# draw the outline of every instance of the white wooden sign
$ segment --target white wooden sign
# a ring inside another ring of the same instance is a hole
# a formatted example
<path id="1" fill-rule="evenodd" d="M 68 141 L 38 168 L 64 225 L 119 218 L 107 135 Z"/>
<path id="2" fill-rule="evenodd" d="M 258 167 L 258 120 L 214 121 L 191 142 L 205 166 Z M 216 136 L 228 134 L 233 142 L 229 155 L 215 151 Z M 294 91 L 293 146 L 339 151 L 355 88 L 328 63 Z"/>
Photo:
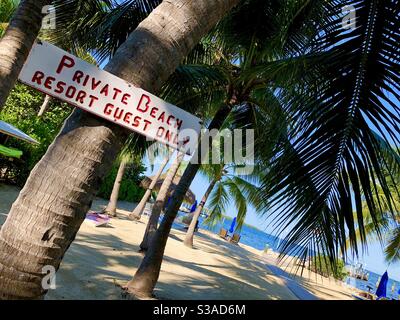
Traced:
<path id="1" fill-rule="evenodd" d="M 197 142 L 195 135 L 185 135 L 189 128 L 199 136 L 201 129 L 201 120 L 189 113 L 125 81 L 78 58 L 55 46 L 45 42 L 38 42 L 34 46 L 19 76 L 20 81 L 47 94 L 122 126 L 175 148 L 184 145 L 188 152 L 193 152 Z"/>

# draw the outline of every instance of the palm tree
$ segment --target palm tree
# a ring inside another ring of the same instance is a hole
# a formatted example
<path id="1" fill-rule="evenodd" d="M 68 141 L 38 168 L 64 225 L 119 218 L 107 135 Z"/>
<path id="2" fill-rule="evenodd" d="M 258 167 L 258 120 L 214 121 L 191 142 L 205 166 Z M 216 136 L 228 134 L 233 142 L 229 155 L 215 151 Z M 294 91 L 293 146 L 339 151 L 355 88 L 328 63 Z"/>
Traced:
<path id="1" fill-rule="evenodd" d="M 252 204 L 255 208 L 264 209 L 258 196 L 258 191 L 257 180 L 260 181 L 257 176 L 253 175 L 245 176 L 240 176 L 235 174 L 236 164 L 229 165 L 223 164 L 214 164 L 212 165 L 203 165 L 200 170 L 211 181 L 202 199 L 194 213 L 184 240 L 185 245 L 192 248 L 195 228 L 200 215 L 209 197 L 211 196 L 209 205 L 210 211 L 209 216 L 205 223 L 214 223 L 220 219 L 228 204 L 233 201 L 237 209 L 237 225 L 236 230 L 240 230 L 243 225 L 247 211 L 248 204 Z M 263 214 L 262 211 L 258 213 Z"/>
<path id="2" fill-rule="evenodd" d="M 41 27 L 43 14 L 41 9 L 52 2 L 52 0 L 22 0 L 19 5 L 16 12 L 0 40 L 0 110 L 1 110 L 10 92 L 17 80 L 20 72 L 27 58 Z M 1 9 L 8 9 L 6 12 L 7 15 L 13 11 L 16 2 L 8 0 L 1 3 Z M 3 20 L 2 22 L 8 22 Z"/>
<path id="3" fill-rule="evenodd" d="M 128 135 L 124 129 L 75 109 L 66 122 L 61 132 L 42 159 L 33 170 L 18 198 L 14 203 L 6 221 L 0 231 L 0 268 L 2 275 L 0 279 L 0 297 L 5 298 L 41 298 L 45 293 L 41 285 L 43 265 L 53 265 L 57 270 L 66 251 L 75 237 L 103 177 L 108 172 Z M 195 2 L 187 0 L 163 1 L 131 34 L 115 53 L 105 69 L 109 72 L 151 92 L 156 93 L 182 60 L 214 25 L 240 1 L 236 0 L 200 0 Z M 63 11 L 67 16 L 74 16 L 69 12 Z M 67 178 L 69 183 L 64 183 Z"/>
<path id="4" fill-rule="evenodd" d="M 168 170 L 157 196 L 155 203 L 153 205 L 151 214 L 147 224 L 144 236 L 142 241 L 140 245 L 140 252 L 146 252 L 157 229 L 158 225 L 159 218 L 162 211 L 165 206 L 168 196 L 170 188 L 182 162 L 185 154 L 181 152 L 178 152 L 176 157 L 173 162 L 171 166 Z"/>
<path id="5" fill-rule="evenodd" d="M 359 222 L 359 226 L 356 231 L 356 236 L 360 239 L 360 229 L 364 229 L 366 237 L 379 241 L 385 246 L 385 253 L 386 259 L 389 264 L 400 260 L 400 195 L 398 187 L 400 180 L 400 173 L 399 169 L 396 165 L 400 158 L 395 150 L 376 134 L 377 140 L 381 143 L 383 151 L 381 161 L 385 163 L 386 170 L 384 170 L 389 191 L 392 202 L 387 202 L 384 189 L 380 185 L 376 185 L 377 193 L 373 195 L 374 201 L 377 205 L 376 212 L 372 214 L 366 201 L 362 201 L 363 220 Z M 348 246 L 351 248 L 353 244 L 348 238 Z M 375 228 L 378 223 L 379 229 Z"/>
<path id="6" fill-rule="evenodd" d="M 127 164 L 128 163 L 127 159 L 121 159 L 117 174 L 112 191 L 109 202 L 105 210 L 106 213 L 111 216 L 116 217 L 117 215 L 116 211 L 119 193 L 120 188 Z"/>
<path id="7" fill-rule="evenodd" d="M 133 134 L 128 138 L 123 148 L 117 161 L 119 165 L 109 202 L 104 211 L 111 216 L 116 217 L 118 213 L 116 213 L 121 184 L 124 177 L 127 166 L 134 160 L 141 161 L 145 153 L 147 147 L 149 143 L 145 141 L 144 137 Z"/>
<path id="8" fill-rule="evenodd" d="M 172 153 L 173 152 L 169 151 L 168 155 L 164 157 L 164 159 L 160 165 L 160 166 L 157 172 L 153 177 L 153 179 L 146 191 L 144 195 L 139 203 L 134 209 L 128 217 L 132 220 L 140 220 L 143 212 L 147 203 L 158 180 L 170 160 L 171 155 L 172 157 Z"/>
<path id="9" fill-rule="evenodd" d="M 369 182 L 378 181 L 383 189 L 387 202 L 392 203 L 380 160 L 381 147 L 370 127 L 377 127 L 383 139 L 391 138 L 398 147 L 399 139 L 398 96 L 399 62 L 398 6 L 392 1 L 281 1 L 282 5 L 274 8 L 270 3 L 248 0 L 221 24 L 228 36 L 223 39 L 239 49 L 231 59 L 234 63 L 232 79 L 236 79 L 224 106 L 217 112 L 209 128 L 219 128 L 234 107 L 255 105 L 259 107 L 263 105 L 255 93 L 268 88 L 279 102 L 290 125 L 286 133 L 287 138 L 274 148 L 275 156 L 271 157 L 268 148 L 264 165 L 269 168 L 260 189 L 263 197 L 271 204 L 271 215 L 278 234 L 289 228 L 286 238 L 281 247 L 281 257 L 290 254 L 305 259 L 316 252 L 326 254 L 334 266 L 338 252 L 346 252 L 347 233 L 355 244 L 366 246 L 365 231 L 361 232 L 360 243 L 355 237 L 356 224 L 353 218 L 353 207 L 357 213 L 358 222 L 362 220 L 361 200 L 364 196 L 373 215 L 376 211 L 373 196 L 376 192 Z M 151 295 L 158 278 L 164 250 L 172 224 L 184 195 L 199 168 L 199 164 L 190 164 L 185 172 L 147 253 L 134 277 L 127 285 L 127 291 Z M 353 5 L 357 14 L 357 29 L 344 29 L 342 10 L 345 5 Z M 264 60 L 255 64 L 253 53 L 258 53 Z M 258 148 L 261 158 L 264 152 L 264 144 Z M 237 64 L 248 67 L 241 71 L 237 69 Z M 247 50 L 247 60 L 240 55 Z M 249 81 L 254 86 L 249 94 Z"/>

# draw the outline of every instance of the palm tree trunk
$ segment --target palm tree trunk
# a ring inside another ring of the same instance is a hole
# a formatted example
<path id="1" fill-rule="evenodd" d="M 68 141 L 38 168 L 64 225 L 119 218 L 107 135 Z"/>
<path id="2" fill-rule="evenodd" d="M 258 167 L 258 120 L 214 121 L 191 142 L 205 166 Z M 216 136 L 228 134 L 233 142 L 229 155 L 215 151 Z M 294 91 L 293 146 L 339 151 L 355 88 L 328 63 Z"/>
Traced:
<path id="1" fill-rule="evenodd" d="M 104 176 L 108 173 L 128 134 L 125 129 L 76 109 L 65 123 L 63 128 L 42 159 L 32 171 L 22 191 L 10 210 L 7 220 L 0 230 L 0 298 L 5 299 L 41 299 L 47 291 L 40 285 L 46 273 L 41 269 L 45 266 L 53 266 L 57 270 L 66 251 L 69 247 L 81 225 Z M 145 90 L 156 93 L 184 58 L 200 40 L 239 0 L 164 0 L 138 27 L 118 50 L 107 66 L 107 71 Z"/>
<path id="2" fill-rule="evenodd" d="M 41 117 L 46 113 L 52 99 L 52 97 L 48 95 L 45 95 L 45 98 L 38 114 L 38 117 Z"/>
<path id="3" fill-rule="evenodd" d="M 210 184 L 203 197 L 200 203 L 196 209 L 189 227 L 184 240 L 184 245 L 188 247 L 193 248 L 193 242 L 194 234 L 197 222 L 202 211 L 207 201 L 209 196 L 214 188 L 215 185 L 217 181 L 213 180 Z"/>
<path id="4" fill-rule="evenodd" d="M 114 183 L 112 192 L 110 198 L 110 200 L 105 210 L 109 215 L 114 217 L 117 215 L 116 212 L 119 194 L 120 187 L 122 182 L 126 167 L 127 163 L 126 161 L 122 160 L 119 167 L 116 178 Z"/>
<path id="5" fill-rule="evenodd" d="M 156 184 L 159 178 L 164 170 L 170 159 L 171 153 L 170 153 L 166 156 L 159 169 L 153 178 L 152 182 L 151 183 L 147 189 L 139 204 L 137 205 L 129 216 L 130 219 L 139 221 L 140 220 L 148 200 L 150 198 L 152 191 Z"/>
<path id="6" fill-rule="evenodd" d="M 128 282 L 125 288 L 128 293 L 139 296 L 147 297 L 152 296 L 154 288 L 158 280 L 165 248 L 171 228 L 185 195 L 200 167 L 201 161 L 194 161 L 189 163 L 176 189 L 160 226 L 157 230 L 152 239 L 146 254 L 132 280 Z M 232 105 L 225 105 L 220 108 L 213 119 L 209 127 L 209 131 L 215 129 L 219 130 L 230 113 L 232 109 Z M 194 155 L 195 159 L 199 158 L 199 150 L 202 149 L 198 147 Z"/>
<path id="7" fill-rule="evenodd" d="M 143 252 L 147 251 L 151 240 L 157 230 L 158 224 L 159 219 L 161 212 L 165 205 L 165 201 L 167 200 L 168 192 L 175 176 L 184 157 L 184 153 L 179 152 L 174 162 L 169 169 L 167 174 L 159 191 L 155 202 L 153 206 L 152 210 L 145 232 L 143 239 L 140 245 L 140 251 Z"/>
<path id="8" fill-rule="evenodd" d="M 15 14 L 11 20 L 3 36 L 0 40 L 0 110 L 2 109 L 11 90 L 14 86 L 18 78 L 18 76 L 25 62 L 37 36 L 40 30 L 43 16 L 42 11 L 43 6 L 50 4 L 52 0 L 22 0 Z"/>

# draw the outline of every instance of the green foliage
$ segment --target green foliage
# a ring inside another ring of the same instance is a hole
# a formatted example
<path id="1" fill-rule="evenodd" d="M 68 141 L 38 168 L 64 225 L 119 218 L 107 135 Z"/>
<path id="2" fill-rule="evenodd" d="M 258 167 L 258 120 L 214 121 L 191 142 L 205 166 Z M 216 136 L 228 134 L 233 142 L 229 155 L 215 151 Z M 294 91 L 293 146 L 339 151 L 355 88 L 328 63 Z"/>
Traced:
<path id="1" fill-rule="evenodd" d="M 138 159 L 127 165 L 123 179 L 121 183 L 119 194 L 119 200 L 124 201 L 135 202 L 139 202 L 143 196 L 145 192 L 145 190 L 139 186 L 140 182 L 143 178 L 143 174 L 146 170 L 139 159 Z M 108 175 L 104 180 L 102 184 L 98 193 L 98 196 L 105 199 L 109 199 L 111 195 L 113 187 L 117 174 L 119 166 L 119 161 L 117 161 Z"/>
<path id="2" fill-rule="evenodd" d="M 9 147 L 21 150 L 23 154 L 20 160 L 11 160 L 0 156 L 0 168 L 7 169 L 7 175 L 1 178 L 5 179 L 7 183 L 13 183 L 22 186 L 25 182 L 30 172 L 44 154 L 59 131 L 64 121 L 72 110 L 72 107 L 54 100 L 50 104 L 48 112 L 40 119 L 36 116 L 44 99 L 42 94 L 21 84 L 17 84 L 12 91 L 8 99 L 4 108 L 0 113 L 0 119 L 13 125 L 31 136 L 39 142 L 39 145 L 33 145 L 10 137 L 5 145 Z"/>
<path id="3" fill-rule="evenodd" d="M 345 279 L 348 274 L 347 270 L 346 270 L 344 261 L 340 259 L 338 259 L 334 265 L 335 266 L 333 269 L 332 264 L 327 256 L 320 255 L 320 256 L 315 257 L 312 261 L 310 267 L 311 270 L 323 276 L 328 277 L 333 277 L 336 279 L 341 280 Z"/>
<path id="4" fill-rule="evenodd" d="M 19 0 L 1 0 L 0 3 L 0 37 L 2 37 L 6 29 L 11 18 L 19 3 Z"/>

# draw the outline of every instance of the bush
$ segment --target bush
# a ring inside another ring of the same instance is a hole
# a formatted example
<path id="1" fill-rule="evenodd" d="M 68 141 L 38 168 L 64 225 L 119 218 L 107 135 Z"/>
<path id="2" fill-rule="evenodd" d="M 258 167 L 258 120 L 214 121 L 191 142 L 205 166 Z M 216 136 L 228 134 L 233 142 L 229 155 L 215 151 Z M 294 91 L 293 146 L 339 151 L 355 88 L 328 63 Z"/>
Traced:
<path id="1" fill-rule="evenodd" d="M 312 259 L 310 269 L 314 272 L 326 277 L 333 277 L 336 279 L 341 280 L 345 279 L 348 274 L 347 270 L 346 270 L 344 261 L 340 259 L 336 260 L 335 266 L 332 266 L 330 261 L 328 257 L 320 255 Z"/>
<path id="2" fill-rule="evenodd" d="M 18 149 L 24 152 L 21 159 L 9 159 L 0 155 L 0 170 L 1 174 L 0 179 L 5 180 L 6 183 L 16 184 L 23 187 L 30 172 L 36 164 L 42 157 L 60 130 L 64 121 L 71 112 L 73 108 L 67 104 L 54 100 L 50 103 L 48 111 L 42 118 L 38 118 L 37 115 L 44 100 L 43 94 L 26 86 L 21 84 L 17 84 L 12 91 L 3 109 L 0 113 L 0 120 L 10 123 L 34 138 L 41 144 L 35 145 L 9 137 L 6 146 Z"/>
<path id="3" fill-rule="evenodd" d="M 143 196 L 145 192 L 145 190 L 139 186 L 140 182 L 144 178 L 143 174 L 146 169 L 142 164 L 140 160 L 137 160 L 127 166 L 125 172 L 120 188 L 119 196 L 119 200 L 133 202 L 139 202 Z M 98 196 L 105 199 L 109 199 L 111 195 L 113 187 L 117 174 L 119 166 L 119 161 L 117 161 L 108 175 L 104 180 L 102 184 L 98 193 Z"/>

